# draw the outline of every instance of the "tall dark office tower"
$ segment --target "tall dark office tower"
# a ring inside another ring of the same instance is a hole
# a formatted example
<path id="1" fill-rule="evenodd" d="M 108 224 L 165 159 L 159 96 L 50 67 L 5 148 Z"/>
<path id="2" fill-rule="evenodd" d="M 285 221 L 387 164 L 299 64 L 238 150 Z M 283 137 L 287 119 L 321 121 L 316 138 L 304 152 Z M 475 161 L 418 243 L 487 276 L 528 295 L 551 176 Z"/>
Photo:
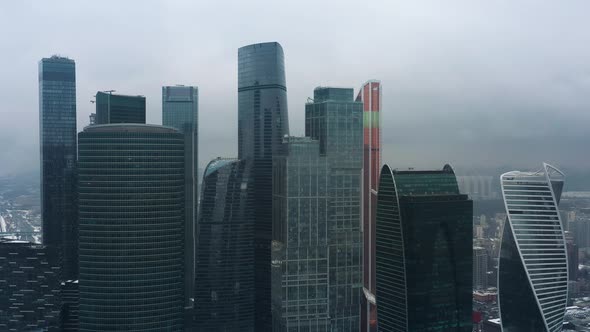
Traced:
<path id="1" fill-rule="evenodd" d="M 381 171 L 376 214 L 376 296 L 378 316 L 378 330 L 385 332 L 404 332 L 443 331 L 470 332 L 472 328 L 472 222 L 473 205 L 466 195 L 460 194 L 455 175 L 451 167 L 447 164 L 442 170 L 426 171 L 395 171 L 384 165 Z"/>
<path id="2" fill-rule="evenodd" d="M 252 164 L 250 180 L 254 197 L 255 270 L 256 290 L 255 301 L 256 315 L 256 331 L 265 331 L 271 329 L 271 295 L 270 258 L 272 234 L 272 157 L 278 154 L 283 136 L 289 134 L 288 123 L 287 100 L 283 50 L 279 43 L 271 42 L 244 46 L 238 50 L 238 158 Z"/>
<path id="3" fill-rule="evenodd" d="M 319 142 L 306 137 L 284 137 L 285 156 L 275 158 L 273 181 L 273 231 L 272 254 L 272 299 L 273 331 L 279 332 L 286 331 L 330 331 L 328 284 L 328 170 L 326 157 L 319 154 Z"/>
<path id="4" fill-rule="evenodd" d="M 77 230 L 75 198 L 75 168 L 77 149 L 76 142 L 76 99 L 75 64 L 73 60 L 58 56 L 41 59 L 39 66 L 39 127 L 40 146 L 41 200 L 43 243 L 48 246 L 56 247 L 62 261 L 62 277 L 66 280 L 77 277 Z"/>
<path id="5" fill-rule="evenodd" d="M 564 183 L 564 174 L 551 165 L 543 164 L 543 168 L 535 172 L 512 171 L 501 175 L 501 187 L 507 215 L 502 237 L 498 277 L 499 293 L 499 305 L 502 328 L 503 332 L 548 332 L 561 331 L 567 302 L 568 265 L 564 233 L 558 208 Z"/>
<path id="6" fill-rule="evenodd" d="M 195 247 L 196 231 L 195 226 L 198 209 L 198 107 L 198 88 L 190 86 L 166 86 L 162 88 L 162 121 L 163 125 L 175 128 L 185 135 L 185 234 L 185 260 L 184 264 L 185 270 L 185 306 L 187 317 L 187 321 L 191 317 L 193 309 L 195 274 Z"/>
<path id="7" fill-rule="evenodd" d="M 328 269 L 329 281 L 328 290 L 330 326 L 334 331 L 359 331 L 362 290 L 362 276 L 361 191 L 363 159 L 363 103 L 354 101 L 353 89 L 335 88 L 315 88 L 314 93 L 314 101 L 305 105 L 306 136 L 319 141 L 320 155 L 326 157 L 328 178 L 327 182 L 328 206 L 327 215 Z"/>
<path id="8" fill-rule="evenodd" d="M 0 239 L 0 331 L 57 331 L 59 324 L 61 303 L 60 298 L 60 266 L 56 247 L 52 246 L 39 245 L 22 241 L 15 241 Z"/>
<path id="9" fill-rule="evenodd" d="M 79 326 L 78 314 L 79 308 L 79 284 L 78 280 L 68 280 L 61 283 L 61 294 L 62 308 L 60 316 L 61 316 L 61 332 L 79 332 Z"/>
<path id="10" fill-rule="evenodd" d="M 79 135 L 79 259 L 80 263 L 79 286 L 80 297 L 79 312 L 80 331 L 183 331 L 184 280 L 184 207 L 185 201 L 184 136 L 174 129 L 160 126 L 137 124 L 88 125 Z"/>
<path id="11" fill-rule="evenodd" d="M 568 280 L 573 281 L 578 281 L 578 267 L 579 263 L 578 252 L 578 245 L 575 243 L 573 233 L 566 231 L 565 236 L 567 253 L 568 267 Z"/>
<path id="12" fill-rule="evenodd" d="M 363 258 L 363 276 L 364 294 L 362 314 L 362 332 L 376 332 L 376 306 L 371 302 L 375 293 L 375 217 L 377 194 L 377 188 L 381 163 L 381 141 L 380 122 L 381 100 L 381 82 L 376 80 L 370 80 L 363 85 L 359 91 L 356 100 L 363 102 L 363 138 L 364 144 L 363 167 L 363 186 L 362 190 L 363 200 Z"/>
<path id="13" fill-rule="evenodd" d="M 254 238 L 253 199 L 248 186 L 248 163 L 234 159 L 215 159 L 209 163 L 204 173 L 198 227 L 195 292 L 195 331 L 211 332 L 228 331 L 253 332 L 255 315 L 254 298 Z"/>
<path id="14" fill-rule="evenodd" d="M 136 96 L 113 94 L 112 91 L 102 92 L 98 91 L 96 95 L 96 109 L 95 124 L 135 123 L 144 124 L 146 123 L 146 98 L 143 96 Z"/>

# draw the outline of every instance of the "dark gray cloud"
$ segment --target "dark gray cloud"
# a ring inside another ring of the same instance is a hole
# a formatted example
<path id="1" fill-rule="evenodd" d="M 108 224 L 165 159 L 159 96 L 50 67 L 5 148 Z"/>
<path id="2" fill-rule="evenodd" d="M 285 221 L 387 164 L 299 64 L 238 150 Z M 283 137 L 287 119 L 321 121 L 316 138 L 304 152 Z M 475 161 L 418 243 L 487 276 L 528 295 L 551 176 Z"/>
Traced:
<path id="1" fill-rule="evenodd" d="M 520 167 L 535 167 L 542 160 L 569 167 L 590 168 L 590 159 L 587 146 L 590 142 L 590 46 L 588 42 L 590 2 L 584 0 L 560 1 L 437 1 L 278 1 L 50 1 L 14 1 L 0 3 L 0 31 L 4 32 L 0 45 L 0 174 L 36 169 L 38 165 L 38 98 L 37 61 L 54 53 L 66 55 L 77 61 L 78 126 L 81 131 L 93 107 L 89 101 L 97 90 L 114 89 L 122 93 L 147 95 L 148 122 L 161 123 L 161 86 L 171 84 L 198 84 L 200 91 L 200 114 L 201 164 L 218 155 L 236 155 L 237 107 L 237 48 L 250 43 L 276 40 L 282 44 L 286 55 L 290 124 L 292 134 L 303 134 L 304 102 L 317 85 L 351 86 L 357 89 L 366 79 L 379 78 L 384 86 L 383 122 L 384 160 L 396 166 L 432 167 L 448 162 L 469 167 L 509 164 Z"/>

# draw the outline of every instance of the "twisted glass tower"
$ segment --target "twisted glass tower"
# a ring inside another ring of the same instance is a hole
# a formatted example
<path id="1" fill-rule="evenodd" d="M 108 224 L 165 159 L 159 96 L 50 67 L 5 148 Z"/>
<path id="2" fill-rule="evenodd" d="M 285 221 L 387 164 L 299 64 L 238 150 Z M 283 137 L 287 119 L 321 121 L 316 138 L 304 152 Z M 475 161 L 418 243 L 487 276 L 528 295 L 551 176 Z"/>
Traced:
<path id="1" fill-rule="evenodd" d="M 567 300 L 567 290 L 568 268 L 564 230 L 560 218 L 558 207 L 564 183 L 564 174 L 556 168 L 544 163 L 543 168 L 535 172 L 512 171 L 501 175 L 502 193 L 507 214 L 507 220 L 504 227 L 501 247 L 499 269 L 499 302 L 502 327 L 504 332 L 561 331 Z"/>
<path id="2" fill-rule="evenodd" d="M 255 293 L 256 331 L 271 330 L 271 258 L 272 222 L 272 166 L 273 156 L 278 155 L 281 147 L 283 136 L 288 135 L 287 99 L 283 48 L 276 41 L 245 46 L 238 49 L 238 158 L 249 164 L 252 172 L 248 181 L 254 196 L 254 207 L 255 287 Z"/>

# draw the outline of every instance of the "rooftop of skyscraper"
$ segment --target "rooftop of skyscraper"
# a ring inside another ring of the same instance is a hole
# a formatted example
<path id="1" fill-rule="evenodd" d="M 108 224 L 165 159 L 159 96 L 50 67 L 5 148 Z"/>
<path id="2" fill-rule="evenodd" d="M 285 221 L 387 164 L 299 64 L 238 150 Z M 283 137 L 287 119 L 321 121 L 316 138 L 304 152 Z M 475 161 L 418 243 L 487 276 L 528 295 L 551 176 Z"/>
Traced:
<path id="1" fill-rule="evenodd" d="M 84 132 L 122 132 L 120 131 L 129 132 L 134 132 L 139 133 L 139 132 L 162 133 L 174 133 L 178 132 L 175 128 L 158 125 L 148 124 L 124 123 L 116 123 L 112 124 L 104 124 L 88 126 L 84 128 Z"/>
<path id="2" fill-rule="evenodd" d="M 97 91 L 97 95 L 100 94 L 115 96 L 120 97 L 126 97 L 141 98 L 145 99 L 145 96 L 143 95 L 133 95 L 123 94 L 119 94 L 111 93 L 114 91 Z"/>
<path id="3" fill-rule="evenodd" d="M 328 101 L 344 101 L 349 102 L 354 101 L 354 92 L 353 88 L 333 87 L 320 87 L 322 86 L 314 88 L 314 97 L 313 102 L 316 103 Z"/>
<path id="4" fill-rule="evenodd" d="M 74 60 L 69 58 L 70 57 L 55 54 L 48 58 L 43 58 L 42 61 L 63 62 L 74 62 Z"/>

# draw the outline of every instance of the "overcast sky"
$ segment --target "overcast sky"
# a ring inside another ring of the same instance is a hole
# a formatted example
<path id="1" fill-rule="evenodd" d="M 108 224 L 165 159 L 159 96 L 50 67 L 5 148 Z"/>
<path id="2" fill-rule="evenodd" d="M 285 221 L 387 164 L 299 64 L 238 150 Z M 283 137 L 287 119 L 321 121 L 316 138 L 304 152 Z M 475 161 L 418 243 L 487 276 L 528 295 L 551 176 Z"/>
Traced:
<path id="1" fill-rule="evenodd" d="M 144 94 L 147 98 L 148 123 L 161 124 L 161 86 L 179 84 L 199 86 L 200 165 L 204 166 L 212 157 L 237 155 L 237 48 L 251 43 L 277 41 L 283 46 L 285 56 L 290 127 L 292 136 L 304 133 L 304 103 L 317 85 L 359 88 L 367 79 L 380 79 L 383 85 L 383 131 L 384 161 L 395 167 L 440 167 L 448 161 L 461 168 L 508 165 L 526 168 L 538 168 L 543 160 L 564 167 L 590 169 L 590 0 L 550 1 L 503 0 L 485 1 L 396 0 L 382 1 L 306 1 L 20 1 L 0 1 L 0 175 L 36 170 L 39 163 L 38 130 L 38 61 L 53 54 L 64 55 L 76 60 L 78 131 L 86 125 L 94 106 L 89 102 L 96 91 L 113 89 L 122 94 Z"/>

